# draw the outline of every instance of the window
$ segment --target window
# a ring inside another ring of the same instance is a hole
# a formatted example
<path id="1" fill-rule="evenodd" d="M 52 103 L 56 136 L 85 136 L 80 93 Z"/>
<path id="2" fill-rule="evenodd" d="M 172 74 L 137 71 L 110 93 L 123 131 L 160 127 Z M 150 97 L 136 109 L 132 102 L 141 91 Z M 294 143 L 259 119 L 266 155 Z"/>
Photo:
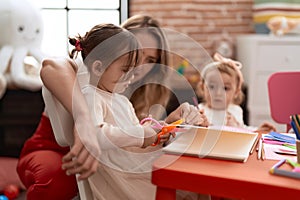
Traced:
<path id="1" fill-rule="evenodd" d="M 31 2 L 41 8 L 42 8 L 42 12 L 44 27 L 44 32 L 42 46 L 42 51 L 48 55 L 53 56 L 64 56 L 68 54 L 69 49 L 68 40 L 68 36 L 72 37 L 78 35 L 78 34 L 83 35 L 96 24 L 103 23 L 112 23 L 118 25 L 128 18 L 128 0 L 57 0 L 31 0 Z"/>

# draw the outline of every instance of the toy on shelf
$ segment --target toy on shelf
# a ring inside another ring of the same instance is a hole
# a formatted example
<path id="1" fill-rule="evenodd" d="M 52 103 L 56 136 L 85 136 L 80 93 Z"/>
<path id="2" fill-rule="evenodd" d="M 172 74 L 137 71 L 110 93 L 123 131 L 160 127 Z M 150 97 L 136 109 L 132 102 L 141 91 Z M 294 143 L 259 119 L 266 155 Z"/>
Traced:
<path id="1" fill-rule="evenodd" d="M 287 34 L 300 34 L 300 18 L 290 18 L 282 16 L 277 16 L 270 18 L 267 22 L 267 26 L 270 30 L 270 33 L 275 35 L 279 36 Z"/>
<path id="2" fill-rule="evenodd" d="M 186 69 L 189 65 L 189 63 L 185 60 L 183 60 L 180 64 L 178 68 L 177 67 L 177 72 L 182 75 L 184 75 L 185 68 Z"/>
<path id="3" fill-rule="evenodd" d="M 191 66 L 187 60 L 183 59 L 180 63 L 176 70 L 178 73 L 179 74 L 185 77 L 188 82 L 190 83 L 193 88 L 195 88 L 196 84 L 199 82 L 200 76 L 199 72 L 193 67 Z"/>
<path id="4" fill-rule="evenodd" d="M 213 44 L 213 51 L 216 52 L 217 52 L 225 57 L 230 58 L 234 57 L 234 51 L 235 49 L 233 40 L 232 40 L 228 34 L 224 34 L 224 36 L 223 37 L 219 39 L 214 41 Z"/>

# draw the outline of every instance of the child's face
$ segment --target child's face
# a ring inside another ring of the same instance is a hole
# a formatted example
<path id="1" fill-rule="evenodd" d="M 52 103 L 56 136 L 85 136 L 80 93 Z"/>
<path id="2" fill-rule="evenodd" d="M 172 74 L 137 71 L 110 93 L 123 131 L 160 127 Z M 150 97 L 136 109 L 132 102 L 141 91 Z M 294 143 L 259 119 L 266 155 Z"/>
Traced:
<path id="1" fill-rule="evenodd" d="M 233 102 L 234 97 L 237 93 L 237 86 L 236 79 L 232 77 L 228 74 L 223 72 L 219 72 L 218 70 L 212 70 L 207 73 L 205 79 L 205 84 L 203 89 L 204 91 L 204 97 L 207 103 L 208 107 L 209 107 L 213 109 L 222 110 L 227 109 L 228 105 Z"/>
<path id="2" fill-rule="evenodd" d="M 133 78 L 133 73 L 132 66 L 130 69 L 127 65 L 127 62 L 129 58 L 129 55 L 123 55 L 112 63 L 112 64 L 108 66 L 106 70 L 102 74 L 97 86 L 101 89 L 108 92 L 113 93 L 121 93 L 125 91 L 125 90 L 128 86 Z"/>

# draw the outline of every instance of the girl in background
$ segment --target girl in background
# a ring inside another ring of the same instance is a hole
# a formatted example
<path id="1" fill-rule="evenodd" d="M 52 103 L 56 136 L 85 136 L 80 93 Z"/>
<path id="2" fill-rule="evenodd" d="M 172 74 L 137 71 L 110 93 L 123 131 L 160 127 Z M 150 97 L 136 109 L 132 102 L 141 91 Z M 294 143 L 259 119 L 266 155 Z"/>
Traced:
<path id="1" fill-rule="evenodd" d="M 222 57 L 220 54 L 216 53 L 214 57 L 215 62 L 213 62 L 204 67 L 201 73 L 201 80 L 198 85 L 198 94 L 203 97 L 204 102 L 200 103 L 198 107 L 200 110 L 204 110 L 204 113 L 207 117 L 210 125 L 217 126 L 229 126 L 243 128 L 252 128 L 245 125 L 243 119 L 243 109 L 239 106 L 243 100 L 244 96 L 242 92 L 242 86 L 244 79 L 241 71 L 242 63 L 226 58 Z M 265 122 L 259 128 L 255 128 L 255 131 L 267 131 L 276 130 L 272 124 Z"/>

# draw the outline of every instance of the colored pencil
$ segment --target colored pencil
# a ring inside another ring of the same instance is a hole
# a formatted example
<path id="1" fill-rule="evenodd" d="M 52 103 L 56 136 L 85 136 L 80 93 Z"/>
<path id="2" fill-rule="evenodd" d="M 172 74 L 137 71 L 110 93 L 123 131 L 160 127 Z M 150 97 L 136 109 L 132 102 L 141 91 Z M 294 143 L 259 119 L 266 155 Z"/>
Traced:
<path id="1" fill-rule="evenodd" d="M 259 141 L 258 151 L 257 158 L 259 161 L 261 159 L 262 151 L 262 146 L 263 148 L 262 142 L 262 138 L 260 138 Z"/>

